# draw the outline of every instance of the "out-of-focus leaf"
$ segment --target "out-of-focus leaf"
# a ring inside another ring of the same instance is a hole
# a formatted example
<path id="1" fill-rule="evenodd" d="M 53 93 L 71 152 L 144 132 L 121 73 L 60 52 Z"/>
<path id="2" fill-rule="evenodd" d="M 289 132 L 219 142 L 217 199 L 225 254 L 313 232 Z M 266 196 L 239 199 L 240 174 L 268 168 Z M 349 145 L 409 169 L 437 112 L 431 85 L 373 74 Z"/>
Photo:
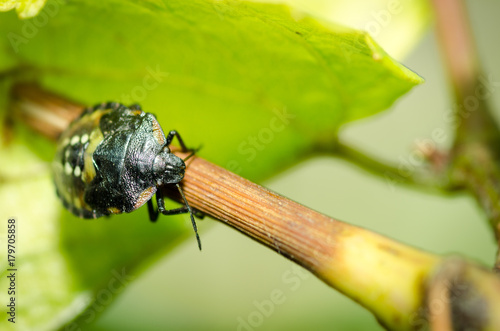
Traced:
<path id="1" fill-rule="evenodd" d="M 387 1 L 383 0 L 270 0 L 258 0 L 263 2 L 288 3 L 301 10 L 295 14 L 300 17 L 305 12 L 329 21 L 342 24 L 353 28 L 366 31 L 392 56 L 397 59 L 403 59 L 419 41 L 430 24 L 432 17 L 432 8 L 427 0 L 416 1 L 410 0 Z"/>

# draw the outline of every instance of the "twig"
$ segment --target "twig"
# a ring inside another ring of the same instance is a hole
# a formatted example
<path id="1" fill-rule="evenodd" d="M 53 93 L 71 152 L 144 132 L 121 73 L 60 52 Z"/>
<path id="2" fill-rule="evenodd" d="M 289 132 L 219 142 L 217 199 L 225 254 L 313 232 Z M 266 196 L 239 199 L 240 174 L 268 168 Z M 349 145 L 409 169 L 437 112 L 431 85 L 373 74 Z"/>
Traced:
<path id="1" fill-rule="evenodd" d="M 500 152 L 498 146 L 500 146 L 500 132 L 487 101 L 489 89 L 481 79 L 481 72 L 476 48 L 474 44 L 463 1 L 451 0 L 433 0 L 437 18 L 437 30 L 444 60 L 453 86 L 456 114 L 456 137 L 451 155 L 453 180 L 459 185 L 465 185 L 474 196 L 485 212 L 488 218 L 499 245 L 495 266 L 495 270 L 500 271 Z"/>
<path id="2" fill-rule="evenodd" d="M 447 174 L 443 172 L 434 171 L 432 161 L 429 159 L 428 167 L 424 166 L 417 167 L 410 173 L 403 171 L 397 167 L 381 161 L 374 158 L 365 153 L 360 151 L 345 143 L 339 141 L 334 152 L 335 155 L 342 158 L 379 177 L 385 181 L 390 185 L 405 185 L 417 189 L 422 189 L 433 190 L 442 193 L 449 193 L 458 189 L 449 182 Z"/>
<path id="3" fill-rule="evenodd" d="M 38 85 L 29 83 L 21 83 L 13 86 L 11 91 L 12 101 L 12 115 L 20 117 L 21 120 L 40 133 L 52 140 L 56 140 L 62 131 L 67 128 L 70 122 L 80 114 L 84 106 L 74 101 L 71 101 L 66 98 L 62 98 L 58 95 L 39 88 Z"/>

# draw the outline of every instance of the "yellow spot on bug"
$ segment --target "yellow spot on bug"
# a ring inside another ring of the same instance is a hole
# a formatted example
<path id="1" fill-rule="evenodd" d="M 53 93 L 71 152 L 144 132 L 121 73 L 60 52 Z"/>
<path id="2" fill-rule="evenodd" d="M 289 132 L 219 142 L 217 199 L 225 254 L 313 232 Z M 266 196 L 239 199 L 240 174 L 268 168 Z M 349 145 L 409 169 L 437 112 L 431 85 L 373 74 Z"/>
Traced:
<path id="1" fill-rule="evenodd" d="M 121 213 L 121 210 L 119 208 L 115 207 L 108 207 L 107 210 L 112 214 L 117 214 Z"/>
<path id="2" fill-rule="evenodd" d="M 96 170 L 94 166 L 93 159 L 93 155 L 96 149 L 101 142 L 104 138 L 101 131 L 97 126 L 91 133 L 89 138 L 90 142 L 84 153 L 84 170 L 82 180 L 85 183 L 89 183 L 93 180 L 96 175 Z"/>
<path id="3" fill-rule="evenodd" d="M 64 170 L 66 175 L 70 175 L 73 171 L 73 170 L 70 163 L 68 162 L 66 162 L 65 165 Z"/>
<path id="4" fill-rule="evenodd" d="M 87 133 L 86 133 L 82 135 L 81 138 L 81 144 L 84 144 L 88 141 L 89 137 Z"/>
<path id="5" fill-rule="evenodd" d="M 81 174 L 81 170 L 79 166 L 76 166 L 73 173 L 75 177 L 79 177 Z"/>
<path id="6" fill-rule="evenodd" d="M 152 122 L 153 131 L 153 135 L 158 142 L 159 144 L 163 146 L 165 143 L 164 133 L 163 132 L 160 125 L 155 118 Z"/>
<path id="7" fill-rule="evenodd" d="M 74 196 L 73 203 L 73 205 L 77 208 L 81 208 L 81 202 L 78 196 Z"/>
<path id="8" fill-rule="evenodd" d="M 139 196 L 134 206 L 134 209 L 136 209 L 140 207 L 149 200 L 150 200 L 153 195 L 156 191 L 156 187 L 153 186 L 143 191 Z"/>
<path id="9" fill-rule="evenodd" d="M 80 142 L 80 137 L 76 135 L 77 136 L 73 136 L 70 141 L 71 145 L 75 145 Z"/>

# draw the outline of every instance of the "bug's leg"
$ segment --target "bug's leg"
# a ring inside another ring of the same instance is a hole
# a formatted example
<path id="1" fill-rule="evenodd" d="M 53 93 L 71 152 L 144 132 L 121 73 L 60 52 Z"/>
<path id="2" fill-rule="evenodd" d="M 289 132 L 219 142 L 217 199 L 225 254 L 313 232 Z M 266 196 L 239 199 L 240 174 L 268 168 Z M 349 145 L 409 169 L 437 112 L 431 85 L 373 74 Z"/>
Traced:
<path id="1" fill-rule="evenodd" d="M 147 203 L 148 207 L 148 209 L 149 217 L 151 222 L 155 222 L 157 219 L 159 214 L 159 210 L 154 208 L 153 203 L 151 198 Z"/>
<path id="2" fill-rule="evenodd" d="M 166 138 L 166 143 L 167 147 L 172 141 L 174 137 L 177 137 L 180 146 L 183 152 L 190 151 L 192 151 L 192 149 L 187 148 L 184 142 L 179 134 L 176 130 L 171 130 L 168 134 Z"/>
<path id="3" fill-rule="evenodd" d="M 181 208 L 169 209 L 171 210 L 161 209 L 163 210 L 158 209 L 158 211 L 162 213 L 164 215 L 175 215 L 180 214 L 189 213 L 189 210 L 185 207 L 179 207 Z"/>
<path id="4" fill-rule="evenodd" d="M 166 210 L 165 205 L 164 198 L 162 194 L 161 195 L 161 190 L 158 190 L 156 194 L 157 204 L 158 208 L 158 212 L 163 214 L 166 215 L 173 215 L 177 214 L 188 213 L 189 211 L 186 207 L 186 206 L 169 210 Z"/>
<path id="5" fill-rule="evenodd" d="M 192 152 L 183 160 L 186 161 L 196 153 L 201 147 L 201 146 L 195 149 L 191 148 L 187 148 L 184 142 L 179 134 L 176 130 L 171 130 L 168 134 L 166 138 L 166 146 L 169 146 L 175 136 L 178 140 L 182 151 L 185 152 Z"/>
<path id="6" fill-rule="evenodd" d="M 197 218 L 201 220 L 206 216 L 203 212 L 197 209 L 191 207 L 191 209 L 193 213 L 193 215 Z"/>
<path id="7" fill-rule="evenodd" d="M 192 208 L 189 205 L 181 188 L 179 184 L 174 184 L 176 185 L 181 196 L 184 202 L 184 207 L 176 208 L 177 209 L 166 210 L 162 194 L 161 194 L 159 189 L 156 195 L 158 207 L 158 211 L 165 215 L 173 215 L 178 214 L 189 213 L 191 220 L 192 224 L 200 251 L 201 251 L 201 243 L 198 232 L 196 223 L 194 219 L 194 216 Z"/>
<path id="8" fill-rule="evenodd" d="M 183 159 L 184 163 L 185 162 L 190 158 L 196 154 L 201 148 L 202 147 L 201 144 L 198 148 L 194 149 L 189 149 L 190 153 L 191 152 L 188 156 Z M 196 213 L 199 211 L 194 212 Z"/>

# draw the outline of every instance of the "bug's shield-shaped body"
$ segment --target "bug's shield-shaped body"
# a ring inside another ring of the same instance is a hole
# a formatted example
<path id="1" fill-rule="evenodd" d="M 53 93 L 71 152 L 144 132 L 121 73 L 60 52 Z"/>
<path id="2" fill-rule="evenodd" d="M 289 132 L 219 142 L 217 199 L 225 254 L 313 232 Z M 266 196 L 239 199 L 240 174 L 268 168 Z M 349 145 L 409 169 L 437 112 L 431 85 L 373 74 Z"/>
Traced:
<path id="1" fill-rule="evenodd" d="M 165 144 L 165 136 L 154 115 L 135 108 L 129 108 L 117 103 L 106 103 L 86 110 L 61 136 L 53 166 L 56 188 L 57 192 L 66 208 L 79 217 L 94 218 L 111 214 L 133 211 L 149 200 L 157 190 L 153 163 Z"/>

